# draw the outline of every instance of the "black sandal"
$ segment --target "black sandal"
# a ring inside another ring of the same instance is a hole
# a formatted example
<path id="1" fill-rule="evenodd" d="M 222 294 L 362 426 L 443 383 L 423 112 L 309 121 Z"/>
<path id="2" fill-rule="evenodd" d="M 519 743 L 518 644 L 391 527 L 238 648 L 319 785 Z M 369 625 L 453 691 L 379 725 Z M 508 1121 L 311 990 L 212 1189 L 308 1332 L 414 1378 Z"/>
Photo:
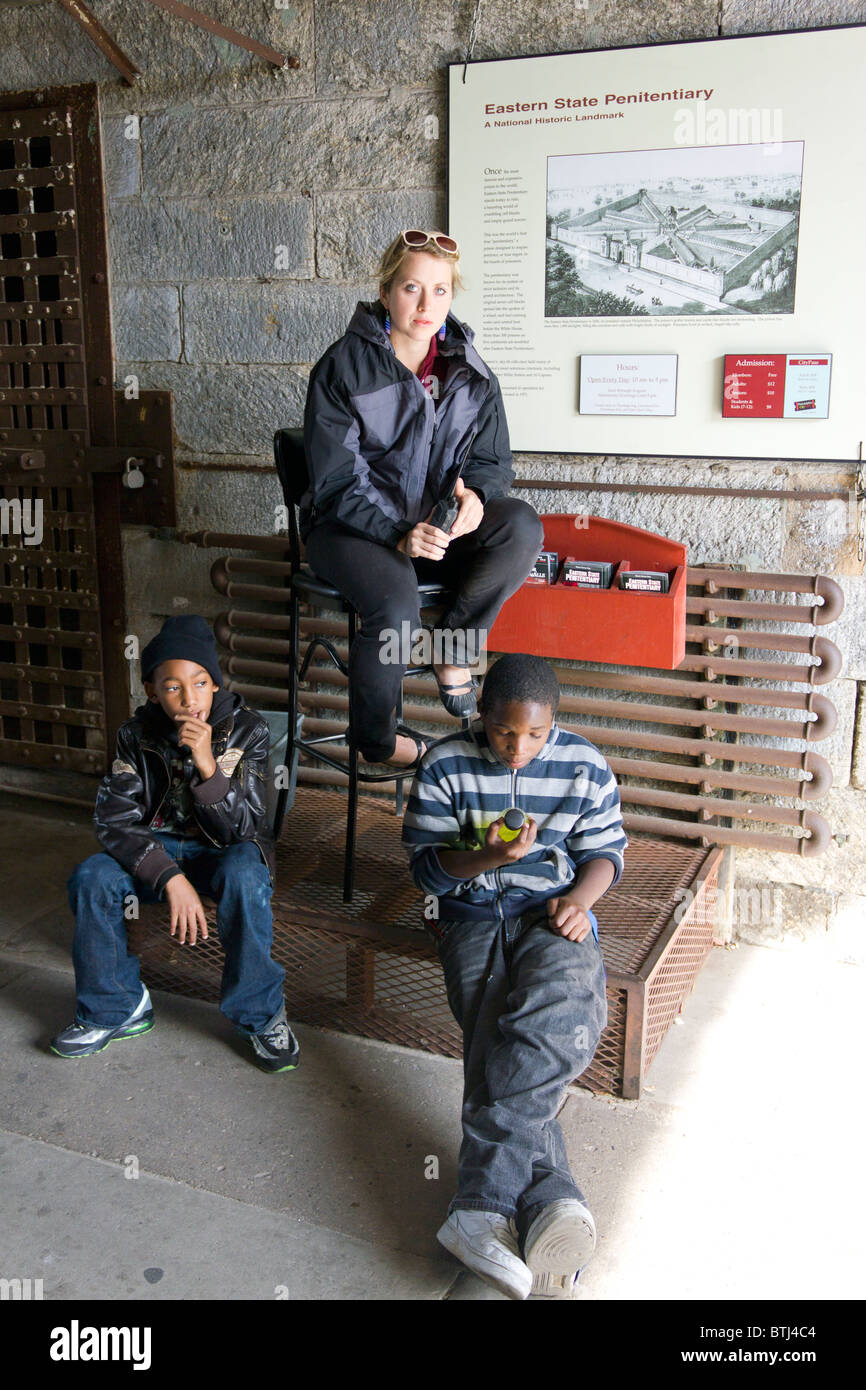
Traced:
<path id="1" fill-rule="evenodd" d="M 398 723 L 396 727 L 396 733 L 408 737 L 416 744 L 416 760 L 407 764 L 398 764 L 386 763 L 385 765 L 401 771 L 417 770 L 421 760 L 428 750 L 430 745 L 425 737 L 405 724 Z"/>
<path id="2" fill-rule="evenodd" d="M 453 685 L 444 685 L 433 671 L 442 704 L 448 713 L 454 717 L 462 719 L 473 716 L 477 711 L 477 683 L 471 675 L 468 679 Z"/>

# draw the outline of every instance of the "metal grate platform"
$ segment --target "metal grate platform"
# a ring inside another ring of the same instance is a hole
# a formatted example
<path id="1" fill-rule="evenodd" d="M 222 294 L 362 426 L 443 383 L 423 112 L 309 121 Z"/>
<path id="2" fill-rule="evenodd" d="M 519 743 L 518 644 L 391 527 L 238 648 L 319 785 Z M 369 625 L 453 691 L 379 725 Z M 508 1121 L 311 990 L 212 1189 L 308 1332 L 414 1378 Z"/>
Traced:
<path id="1" fill-rule="evenodd" d="M 286 997 L 290 1019 L 456 1057 L 461 1055 L 460 1030 L 449 1011 L 436 952 L 423 926 L 423 898 L 410 879 L 393 809 L 379 798 L 360 797 L 356 889 L 352 905 L 341 902 L 345 797 L 341 791 L 301 787 L 277 850 L 277 883 L 273 898 L 275 957 L 286 968 Z M 624 879 L 598 906 L 599 933 L 608 977 L 609 1023 L 581 1083 L 596 1091 L 628 1097 L 638 1097 L 645 1073 L 712 946 L 713 916 L 709 887 L 717 876 L 722 852 L 637 836 L 627 852 Z M 215 907 L 206 905 L 212 936 L 192 949 L 179 946 L 168 936 L 165 906 L 143 906 L 140 920 L 129 924 L 130 948 L 141 957 L 143 975 L 150 986 L 217 1001 L 223 956 L 215 928 Z"/>

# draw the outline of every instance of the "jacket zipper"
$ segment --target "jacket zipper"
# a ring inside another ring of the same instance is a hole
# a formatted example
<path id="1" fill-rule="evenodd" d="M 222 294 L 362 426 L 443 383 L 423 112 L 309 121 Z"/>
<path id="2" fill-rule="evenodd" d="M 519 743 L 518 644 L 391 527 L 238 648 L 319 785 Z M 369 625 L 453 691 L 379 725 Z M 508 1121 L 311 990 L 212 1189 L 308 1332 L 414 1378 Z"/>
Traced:
<path id="1" fill-rule="evenodd" d="M 258 836 L 252 836 L 252 842 L 256 844 L 269 875 L 272 887 L 274 882 L 268 857 Z M 159 749 L 151 745 L 142 744 L 142 751 L 151 751 L 159 756 L 168 776 L 168 781 L 170 786 L 170 772 L 167 761 Z M 218 849 L 225 848 L 196 818 L 196 824 L 204 836 Z M 168 793 L 168 785 L 153 815 L 151 825 L 147 828 L 153 828 L 153 822 L 159 813 Z"/>
<path id="2" fill-rule="evenodd" d="M 413 373 L 400 362 L 389 339 L 387 343 L 388 348 L 395 360 L 395 364 L 403 369 L 406 374 L 417 382 L 425 401 L 425 411 L 432 406 L 432 428 L 429 428 L 429 434 L 425 441 L 426 451 L 426 464 L 424 478 L 425 484 L 428 476 L 433 445 L 442 415 L 414 372 Z M 439 405 L 457 390 L 456 380 L 452 380 L 443 392 L 439 400 Z M 418 502 L 423 495 L 423 483 L 419 491 L 416 487 L 417 496 L 407 497 L 407 504 L 410 509 Z M 463 358 L 463 363 L 470 375 L 470 381 L 473 375 L 478 375 Z M 474 427 L 470 438 L 469 449 L 474 439 L 476 431 Z"/>
<path id="3" fill-rule="evenodd" d="M 505 920 L 501 902 L 501 898 L 504 890 L 501 881 L 500 875 L 501 869 L 497 868 L 494 872 L 497 888 L 497 895 L 496 902 L 498 914 L 501 921 Z M 516 806 L 516 782 L 518 769 L 514 768 L 511 773 L 511 806 Z"/>
<path id="4" fill-rule="evenodd" d="M 388 349 L 394 359 L 394 365 L 410 378 L 415 381 L 423 396 L 426 414 L 428 407 L 432 409 L 432 426 L 425 421 L 425 428 L 426 436 L 425 440 L 426 460 L 424 479 L 426 481 L 432 447 L 438 421 L 434 404 L 416 374 L 412 372 L 397 357 L 391 339 L 386 339 Z M 406 501 L 407 509 L 410 510 L 417 505 L 423 495 L 424 482 L 418 488 L 416 479 L 411 479 L 412 487 L 411 494 L 407 486 Z"/>
<path id="5" fill-rule="evenodd" d="M 142 752 L 150 751 L 159 756 L 167 777 L 167 784 L 160 801 L 156 809 L 153 813 L 150 824 L 147 828 L 153 828 L 153 822 L 159 814 L 162 806 L 167 796 L 171 781 L 171 777 L 169 765 L 161 752 L 157 748 L 152 745 L 141 743 Z"/>
<path id="6" fill-rule="evenodd" d="M 153 823 L 159 814 L 166 798 L 171 784 L 171 774 L 169 765 L 165 757 L 160 750 L 152 745 L 142 744 L 142 751 L 150 751 L 158 755 L 167 774 L 168 783 L 160 801 L 153 814 L 149 828 L 154 828 Z M 201 831 L 216 847 L 221 848 L 219 843 L 196 819 L 196 823 Z"/>

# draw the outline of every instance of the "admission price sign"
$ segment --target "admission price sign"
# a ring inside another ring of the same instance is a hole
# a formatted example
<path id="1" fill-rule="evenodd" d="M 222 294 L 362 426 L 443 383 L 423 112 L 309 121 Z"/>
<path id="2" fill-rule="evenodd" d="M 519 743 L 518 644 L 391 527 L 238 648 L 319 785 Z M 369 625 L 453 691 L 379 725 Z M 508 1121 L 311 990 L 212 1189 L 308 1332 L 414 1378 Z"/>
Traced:
<path id="1" fill-rule="evenodd" d="M 724 385 L 723 418 L 809 419 L 828 419 L 829 401 L 831 354 L 805 354 L 793 355 L 740 353 L 726 355 L 724 361 Z"/>

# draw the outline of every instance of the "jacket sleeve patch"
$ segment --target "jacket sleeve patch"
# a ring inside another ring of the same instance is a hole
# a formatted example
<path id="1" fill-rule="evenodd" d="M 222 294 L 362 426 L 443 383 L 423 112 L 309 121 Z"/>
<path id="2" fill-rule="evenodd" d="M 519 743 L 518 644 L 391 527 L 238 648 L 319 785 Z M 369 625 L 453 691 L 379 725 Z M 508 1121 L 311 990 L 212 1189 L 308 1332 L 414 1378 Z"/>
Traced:
<path id="1" fill-rule="evenodd" d="M 230 778 L 242 758 L 244 749 L 233 747 L 228 749 L 215 760 L 221 771 Z"/>
<path id="2" fill-rule="evenodd" d="M 127 774 L 137 775 L 137 770 L 131 763 L 119 758 L 115 758 L 112 763 L 111 771 L 112 775 Z"/>

